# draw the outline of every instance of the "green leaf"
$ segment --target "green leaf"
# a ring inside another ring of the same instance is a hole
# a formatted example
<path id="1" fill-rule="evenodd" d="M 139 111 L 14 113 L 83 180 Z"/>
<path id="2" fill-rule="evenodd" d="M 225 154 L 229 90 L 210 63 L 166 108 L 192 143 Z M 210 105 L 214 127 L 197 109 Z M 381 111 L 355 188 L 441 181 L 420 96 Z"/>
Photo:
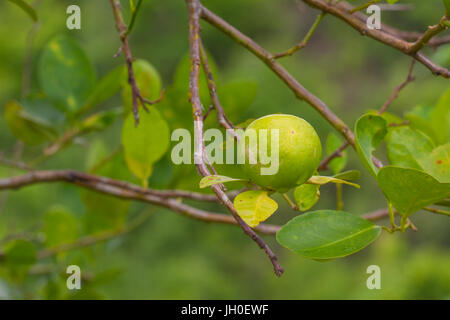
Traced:
<path id="1" fill-rule="evenodd" d="M 76 240 L 78 235 L 78 221 L 66 208 L 62 207 L 54 207 L 45 214 L 44 219 L 43 232 L 45 236 L 45 242 L 46 246 L 50 247 L 58 245 L 63 243 L 67 243 L 72 242 Z"/>
<path id="2" fill-rule="evenodd" d="M 140 179 L 145 184 L 152 171 L 153 164 L 163 156 L 169 147 L 170 139 L 170 134 L 168 125 L 156 108 L 150 107 L 148 112 L 141 112 L 139 127 L 135 127 L 135 121 L 133 116 L 130 112 L 124 123 L 122 131 L 122 143 L 124 147 L 125 157 L 128 167 L 134 175 Z"/>
<path id="3" fill-rule="evenodd" d="M 361 175 L 359 171 L 357 170 L 347 170 L 349 171 L 342 172 L 335 175 L 332 177 L 339 179 L 346 180 L 350 180 L 350 181 L 359 179 Z"/>
<path id="4" fill-rule="evenodd" d="M 246 80 L 235 80 L 225 84 L 218 89 L 218 93 L 221 103 L 225 109 L 228 117 L 233 121 L 242 119 L 242 116 L 245 112 L 252 104 L 255 98 L 258 91 L 258 83 L 254 81 Z"/>
<path id="5" fill-rule="evenodd" d="M 160 76 L 158 72 L 152 64 L 145 60 L 137 60 L 133 62 L 133 70 L 135 74 L 135 80 L 140 92 L 143 97 L 149 100 L 156 100 L 160 96 L 162 88 L 162 84 Z M 123 86 L 122 95 L 124 111 L 124 114 L 128 114 L 132 109 L 132 96 L 131 87 L 128 82 L 128 77 L 121 77 Z"/>
<path id="6" fill-rule="evenodd" d="M 419 210 L 428 205 L 441 201 L 450 196 L 450 183 L 441 183 L 431 176 L 424 172 L 415 169 L 390 166 L 385 166 L 378 172 L 377 180 L 380 187 L 386 197 L 401 214 L 408 215 Z"/>
<path id="7" fill-rule="evenodd" d="M 6 103 L 5 110 L 5 119 L 11 131 L 17 138 L 30 145 L 38 145 L 55 139 L 57 133 L 47 122 L 35 116 L 33 116 L 26 112 L 20 104 L 14 101 Z"/>
<path id="8" fill-rule="evenodd" d="M 450 143 L 448 143 L 438 147 L 432 151 L 430 155 L 428 156 L 427 160 L 424 164 L 425 171 L 431 175 L 439 181 L 445 183 L 450 183 Z"/>
<path id="9" fill-rule="evenodd" d="M 304 257 L 321 260 L 338 258 L 350 255 L 366 247 L 378 237 L 381 231 L 380 227 L 375 225 L 371 222 L 362 218 L 342 211 L 324 210 L 319 210 L 303 214 L 292 219 L 278 231 L 276 237 L 278 242 L 283 246 Z"/>
<path id="10" fill-rule="evenodd" d="M 64 36 L 59 36 L 52 39 L 44 49 L 38 65 L 38 77 L 40 85 L 45 94 L 55 103 L 57 107 L 66 112 L 72 113 L 80 109 L 83 103 L 93 89 L 96 79 L 94 70 L 88 58 L 82 49 L 76 42 L 69 38 Z"/>
<path id="11" fill-rule="evenodd" d="M 316 204 L 320 196 L 319 185 L 305 184 L 299 186 L 294 189 L 294 197 L 300 211 L 304 211 L 308 210 Z"/>
<path id="12" fill-rule="evenodd" d="M 309 184 L 318 185 L 322 185 L 332 182 L 330 183 L 343 184 L 347 184 L 353 186 L 357 188 L 359 188 L 361 187 L 357 184 L 353 183 L 340 179 L 334 177 L 322 176 L 312 176 L 312 177 L 308 179 L 306 183 Z"/>
<path id="13" fill-rule="evenodd" d="M 4 261 L 7 268 L 8 272 L 14 280 L 21 283 L 28 273 L 29 268 L 36 262 L 37 258 L 37 254 L 36 249 L 34 244 L 29 241 L 25 240 L 15 240 L 7 244 L 4 254 Z"/>
<path id="14" fill-rule="evenodd" d="M 332 171 L 335 176 L 338 173 L 343 170 L 346 165 L 347 161 L 347 153 L 344 149 L 341 153 L 343 155 L 335 158 L 329 162 L 328 166 Z M 333 133 L 330 133 L 327 138 L 326 145 L 326 147 L 328 155 L 332 154 L 334 152 L 341 147 L 342 143 L 342 141 L 338 136 Z"/>
<path id="15" fill-rule="evenodd" d="M 412 168 L 423 170 L 423 163 L 434 148 L 433 142 L 425 135 L 419 131 L 406 127 L 400 127 L 391 130 L 386 138 L 387 148 L 387 155 L 389 160 L 392 165 L 396 166 Z"/>
<path id="16" fill-rule="evenodd" d="M 430 124 L 432 128 L 433 128 L 438 140 L 438 144 L 442 144 L 446 143 L 450 141 L 450 89 L 448 89 L 439 100 L 437 104 L 431 113 L 430 118 Z"/>
<path id="17" fill-rule="evenodd" d="M 34 8 L 26 2 L 23 0 L 8 0 L 11 2 L 15 4 L 21 8 L 34 22 L 36 22 L 38 21 L 38 17 L 36 12 Z"/>
<path id="18" fill-rule="evenodd" d="M 99 112 L 88 117 L 80 124 L 80 129 L 83 133 L 87 133 L 93 131 L 102 131 L 104 130 L 113 124 L 117 117 L 117 116 L 121 114 L 121 110 L 119 108 L 107 111 Z"/>
<path id="19" fill-rule="evenodd" d="M 378 170 L 373 163 L 372 158 L 372 154 L 375 149 L 382 141 L 387 133 L 387 124 L 385 119 L 379 116 L 368 114 L 370 115 L 365 115 L 358 119 L 355 126 L 355 146 L 358 154 L 363 163 L 371 174 L 376 177 Z"/>
<path id="20" fill-rule="evenodd" d="M 33 264 L 36 260 L 36 249 L 34 245 L 30 242 L 26 240 L 16 240 L 11 242 L 10 242 L 5 250 L 4 257 L 6 263 L 12 266 L 29 265 Z"/>
<path id="21" fill-rule="evenodd" d="M 432 107 L 417 106 L 405 114 L 405 118 L 409 121 L 409 125 L 411 128 L 416 129 L 427 135 L 429 137 L 435 142 L 433 143 L 438 143 L 439 139 L 430 122 L 431 114 L 433 111 Z"/>
<path id="22" fill-rule="evenodd" d="M 270 217 L 278 208 L 278 204 L 272 199 L 268 196 L 267 191 L 257 190 L 252 190 L 243 192 L 237 195 L 234 200 L 234 205 L 236 210 L 241 218 L 251 227 L 256 227 L 259 223 L 264 221 Z"/>
<path id="23" fill-rule="evenodd" d="M 399 1 L 397 0 L 387 0 L 387 3 L 390 4 L 394 4 Z"/>
<path id="24" fill-rule="evenodd" d="M 113 96 L 117 92 L 119 91 L 123 83 L 126 78 L 126 67 L 122 65 L 122 66 L 117 67 L 104 76 L 95 86 L 84 103 L 79 112 L 84 112 L 88 110 Z"/>
<path id="25" fill-rule="evenodd" d="M 225 176 L 217 175 L 208 175 L 210 176 L 203 177 L 200 182 L 199 185 L 200 188 L 205 188 L 213 185 L 218 184 L 229 182 L 244 181 L 249 181 L 245 179 L 238 179 Z"/>

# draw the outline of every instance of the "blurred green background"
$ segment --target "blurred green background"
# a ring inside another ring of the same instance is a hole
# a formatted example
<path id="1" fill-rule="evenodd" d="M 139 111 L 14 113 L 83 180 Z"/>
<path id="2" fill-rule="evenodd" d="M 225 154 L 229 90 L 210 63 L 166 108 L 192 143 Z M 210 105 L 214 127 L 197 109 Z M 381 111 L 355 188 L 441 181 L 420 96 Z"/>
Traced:
<path id="1" fill-rule="evenodd" d="M 69 212 L 79 226 L 81 235 L 104 231 L 134 217 L 144 211 L 151 215 L 144 224 L 127 235 L 39 262 L 33 274 L 17 277 L 4 265 L 0 264 L 0 299 L 30 298 L 193 299 L 450 299 L 450 219 L 421 211 L 411 216 L 420 232 L 390 235 L 385 233 L 373 244 L 363 251 L 344 259 L 325 262 L 311 261 L 295 255 L 278 245 L 273 236 L 263 236 L 274 250 L 286 272 L 280 279 L 276 278 L 265 254 L 236 227 L 198 222 L 167 210 L 145 204 L 122 201 L 101 201 L 102 197 L 65 184 L 41 184 L 10 192 L 0 191 L 0 246 L 7 247 L 10 234 L 32 235 L 34 243 L 42 242 L 42 222 L 47 211 Z M 379 108 L 406 76 L 410 62 L 407 56 L 361 35 L 335 18 L 327 15 L 306 48 L 281 62 L 305 87 L 315 94 L 352 127 L 356 119 L 367 110 Z M 316 128 L 323 142 L 333 129 L 309 105 L 296 99 L 292 93 L 263 63 L 215 29 L 203 22 L 202 29 L 204 43 L 216 65 L 219 84 L 240 83 L 255 95 L 249 104 L 230 110 L 230 118 L 234 123 L 276 112 L 290 113 L 305 118 Z M 78 41 L 91 60 L 99 76 L 122 64 L 124 57 L 112 58 L 120 45 L 108 0 L 78 0 L 82 15 L 82 30 L 69 31 L 66 27 L 66 8 L 75 1 L 34 0 L 40 20 L 31 49 L 31 94 L 39 94 L 36 66 L 42 48 L 55 34 L 65 34 Z M 204 4 L 271 52 L 281 52 L 301 40 L 318 13 L 300 1 L 286 0 L 203 0 Z M 133 56 L 150 61 L 161 74 L 164 87 L 171 87 L 176 69 L 188 52 L 186 7 L 183 0 L 145 0 L 130 39 Z M 0 9 L 0 112 L 8 100 L 20 100 L 27 39 L 32 22 L 20 9 L 7 1 L 1 1 Z M 65 149 L 38 167 L 44 169 L 86 169 L 86 164 L 100 144 L 109 154 L 120 146 L 121 118 L 108 131 L 87 136 L 84 140 Z M 449 85 L 445 79 L 433 76 L 422 65 L 416 64 L 414 74 L 417 79 L 404 90 L 389 109 L 398 116 L 418 105 L 434 105 Z M 364 170 L 354 151 L 350 149 L 348 168 L 361 170 L 360 190 L 344 187 L 344 210 L 358 215 L 387 206 L 373 178 Z M 441 0 L 410 0 L 414 11 L 387 11 L 382 13 L 383 22 L 405 30 L 422 31 L 439 20 L 444 10 Z M 174 168 L 165 158 L 156 167 L 150 180 L 150 188 L 174 187 L 195 189 L 199 179 L 194 170 Z M 64 268 L 70 264 L 77 264 L 88 277 L 80 291 L 74 293 L 66 290 Z M 190 119 L 191 110 L 183 94 L 180 104 L 169 98 L 158 106 L 170 124 L 174 111 Z M 0 152 L 11 159 L 18 142 L 1 116 L 0 121 Z M 366 268 L 374 264 L 381 267 L 381 290 L 368 290 Z M 335 208 L 335 186 L 321 188 L 321 199 L 314 209 Z M 443 46 L 437 51 L 426 49 L 427 54 L 446 67 L 450 67 L 450 46 Z M 283 223 L 296 214 L 283 203 L 268 223 Z M 25 147 L 20 160 L 27 161 L 39 154 L 39 147 Z M 122 105 L 120 94 L 100 106 L 105 109 Z M 0 177 L 6 177 L 21 173 L 15 169 L 0 166 Z M 213 204 L 192 204 L 217 212 L 224 212 L 223 208 Z M 90 195 L 98 205 L 90 209 L 83 200 Z M 118 207 L 124 208 L 123 214 L 114 215 Z"/>

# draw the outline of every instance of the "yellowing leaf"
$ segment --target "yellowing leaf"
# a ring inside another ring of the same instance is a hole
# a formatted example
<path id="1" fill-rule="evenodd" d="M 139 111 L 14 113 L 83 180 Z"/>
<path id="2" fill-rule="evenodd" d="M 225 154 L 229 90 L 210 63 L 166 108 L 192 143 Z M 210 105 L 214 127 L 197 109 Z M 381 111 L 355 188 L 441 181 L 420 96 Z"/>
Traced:
<path id="1" fill-rule="evenodd" d="M 244 179 L 237 179 L 225 176 L 217 175 L 210 175 L 201 179 L 199 186 L 201 188 L 205 188 L 213 185 L 218 184 L 229 182 L 242 181 L 248 181 Z"/>
<path id="2" fill-rule="evenodd" d="M 347 184 L 353 186 L 357 188 L 359 188 L 361 187 L 357 184 L 349 182 L 345 180 L 339 179 L 334 177 L 320 176 L 313 176 L 305 183 L 309 184 L 318 185 L 322 185 L 332 182 L 330 183 L 343 184 Z"/>
<path id="3" fill-rule="evenodd" d="M 27 113 L 21 105 L 14 101 L 6 103 L 5 110 L 5 119 L 11 131 L 17 138 L 30 145 L 38 145 L 53 140 L 56 136 L 56 131 L 47 123 L 43 120 Z"/>
<path id="4" fill-rule="evenodd" d="M 270 217 L 278 208 L 278 204 L 272 199 L 268 195 L 266 191 L 258 190 L 251 190 L 238 194 L 234 200 L 234 205 L 236 210 L 241 218 L 251 227 L 256 227 L 259 223 L 264 221 Z"/>

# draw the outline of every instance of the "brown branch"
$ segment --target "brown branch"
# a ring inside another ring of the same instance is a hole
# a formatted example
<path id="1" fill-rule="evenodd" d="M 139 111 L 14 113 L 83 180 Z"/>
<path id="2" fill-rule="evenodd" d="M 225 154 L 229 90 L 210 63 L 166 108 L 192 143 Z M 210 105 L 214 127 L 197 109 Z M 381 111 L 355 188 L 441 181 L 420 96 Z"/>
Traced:
<path id="1" fill-rule="evenodd" d="M 416 53 L 429 43 L 432 38 L 444 30 L 448 28 L 447 27 L 444 22 L 448 21 L 448 19 L 445 15 L 437 25 L 431 26 L 429 26 L 427 31 L 412 45 L 410 49 L 410 53 L 412 54 Z"/>
<path id="2" fill-rule="evenodd" d="M 271 54 L 250 38 L 222 19 L 206 8 L 202 6 L 202 18 L 209 23 L 224 33 L 251 52 L 261 60 L 288 86 L 300 100 L 304 100 L 313 107 L 339 132 L 348 140 L 351 145 L 354 145 L 354 134 L 346 124 L 335 114 L 329 109 L 325 103 L 306 89 L 279 63 L 274 58 L 272 54 Z"/>
<path id="3" fill-rule="evenodd" d="M 353 147 L 355 147 L 355 140 L 354 135 L 350 128 L 334 113 L 329 109 L 327 105 L 301 85 L 284 67 L 274 59 L 273 55 L 263 48 L 250 38 L 242 33 L 233 26 L 229 24 L 206 8 L 202 6 L 201 17 L 206 21 L 221 31 L 251 52 L 261 60 L 288 86 L 300 100 L 304 100 L 319 112 L 349 143 Z M 371 157 L 374 163 L 379 169 L 383 166 L 382 162 L 375 157 Z"/>
<path id="4" fill-rule="evenodd" d="M 406 41 L 410 41 L 414 42 L 418 40 L 423 34 L 419 32 L 399 30 L 388 25 L 381 24 L 381 31 L 385 32 Z M 446 44 L 450 43 L 450 36 L 444 36 L 440 37 L 433 37 L 427 44 L 428 46 L 437 47 Z M 343 1 L 336 5 L 347 11 L 352 11 L 353 6 L 346 2 Z M 352 14 L 365 23 L 366 23 L 368 16 L 361 12 L 356 12 Z M 392 4 L 388 6 L 392 9 Z M 381 4 L 378 5 L 381 6 Z"/>
<path id="5" fill-rule="evenodd" d="M 195 138 L 194 145 L 195 145 L 194 158 L 198 171 L 201 176 L 206 176 L 210 175 L 209 171 L 205 162 L 205 148 L 203 136 L 203 125 L 202 106 L 199 95 L 198 81 L 201 61 L 200 44 L 200 17 L 202 8 L 198 0 L 186 0 L 188 10 L 189 38 L 191 65 L 191 69 L 189 81 L 189 94 L 193 109 Z M 276 275 L 281 276 L 284 270 L 278 262 L 277 258 L 267 244 L 244 222 L 235 209 L 232 203 L 222 189 L 220 185 L 215 185 L 211 188 L 223 204 L 233 216 L 246 235 L 256 242 L 261 249 L 263 249 L 271 261 Z"/>
<path id="6" fill-rule="evenodd" d="M 306 3 L 322 11 L 324 11 L 338 18 L 346 23 L 359 32 L 364 36 L 370 37 L 376 40 L 413 57 L 431 71 L 435 75 L 439 75 L 445 78 L 450 78 L 450 71 L 433 63 L 427 58 L 415 51 L 416 48 L 415 43 L 411 43 L 399 38 L 392 34 L 376 29 L 368 29 L 365 21 L 363 21 L 355 14 L 350 13 L 353 7 L 347 4 L 345 9 L 343 6 L 330 4 L 326 1 L 322 0 L 301 0 Z M 420 39 L 426 44 L 436 33 L 434 32 L 426 33 L 427 35 L 423 40 L 423 35 Z"/>
<path id="7" fill-rule="evenodd" d="M 399 86 L 397 86 L 392 94 L 389 98 L 380 109 L 377 114 L 381 114 L 386 111 L 386 110 L 398 96 L 401 90 L 405 87 L 411 82 L 415 80 L 415 78 L 412 74 L 414 65 L 416 60 L 413 59 L 410 65 L 407 77 L 406 78 Z"/>
<path id="8" fill-rule="evenodd" d="M 136 82 L 135 75 L 133 69 L 133 58 L 129 44 L 128 33 L 128 28 L 123 19 L 120 6 L 120 0 L 109 0 L 112 7 L 115 20 L 116 27 L 119 33 L 122 44 L 118 52 L 115 56 L 118 56 L 122 51 L 124 54 L 127 68 L 128 72 L 128 81 L 131 87 L 132 95 L 132 109 L 135 120 L 136 127 L 139 123 L 139 112 L 138 107 L 140 103 L 145 111 L 149 111 L 145 104 L 151 105 L 155 104 L 161 101 L 164 95 L 164 89 L 161 93 L 160 97 L 156 101 L 151 101 L 143 97 L 138 86 Z"/>
<path id="9" fill-rule="evenodd" d="M 66 182 L 72 184 L 98 192 L 124 199 L 137 200 L 166 208 L 189 217 L 207 222 L 212 222 L 237 225 L 236 221 L 232 216 L 204 211 L 182 203 L 176 199 L 169 197 L 184 197 L 190 199 L 202 201 L 217 201 L 217 197 L 211 195 L 207 195 L 179 190 L 158 190 L 146 189 L 130 183 L 99 176 L 92 175 L 72 170 L 56 170 L 52 171 L 34 171 L 27 174 L 10 178 L 0 179 L 0 190 L 17 189 L 27 186 L 40 183 Z M 254 229 L 262 233 L 274 234 L 278 229 L 277 226 L 261 224 Z"/>
<path id="10" fill-rule="evenodd" d="M 235 138 L 239 141 L 239 137 L 234 129 L 234 125 L 232 123 L 227 117 L 222 106 L 218 97 L 216 84 L 215 83 L 210 65 L 205 51 L 201 39 L 199 41 L 201 58 L 203 69 L 205 74 L 207 78 L 207 81 L 209 92 L 210 97 L 213 105 L 216 110 L 217 114 L 217 119 L 220 125 L 229 131 L 233 136 Z M 208 113 L 208 110 L 204 118 L 205 119 Z"/>

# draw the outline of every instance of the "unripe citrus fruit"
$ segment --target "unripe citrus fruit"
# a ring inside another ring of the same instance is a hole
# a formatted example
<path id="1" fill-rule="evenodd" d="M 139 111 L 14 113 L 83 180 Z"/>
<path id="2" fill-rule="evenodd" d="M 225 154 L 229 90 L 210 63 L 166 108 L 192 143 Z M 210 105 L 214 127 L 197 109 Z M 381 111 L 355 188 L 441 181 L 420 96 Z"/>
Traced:
<path id="1" fill-rule="evenodd" d="M 259 186 L 281 192 L 285 192 L 305 182 L 313 175 L 319 164 L 321 156 L 321 142 L 315 130 L 308 122 L 301 118 L 291 115 L 279 114 L 265 116 L 254 121 L 247 127 L 239 143 L 239 155 L 242 160 L 245 155 L 245 162 L 242 167 L 244 172 L 251 181 Z M 273 140 L 272 132 L 276 133 L 274 129 L 278 129 L 278 170 L 271 174 L 267 174 L 267 169 L 272 165 L 265 160 L 263 156 L 269 157 L 273 163 L 277 147 L 273 145 Z M 267 141 L 267 151 L 261 149 L 261 137 Z M 252 134 L 256 134 L 257 139 L 257 143 L 249 143 Z M 257 159 L 256 164 L 249 163 L 250 157 L 257 155 Z M 266 174 L 262 174 L 262 168 L 266 168 Z"/>

